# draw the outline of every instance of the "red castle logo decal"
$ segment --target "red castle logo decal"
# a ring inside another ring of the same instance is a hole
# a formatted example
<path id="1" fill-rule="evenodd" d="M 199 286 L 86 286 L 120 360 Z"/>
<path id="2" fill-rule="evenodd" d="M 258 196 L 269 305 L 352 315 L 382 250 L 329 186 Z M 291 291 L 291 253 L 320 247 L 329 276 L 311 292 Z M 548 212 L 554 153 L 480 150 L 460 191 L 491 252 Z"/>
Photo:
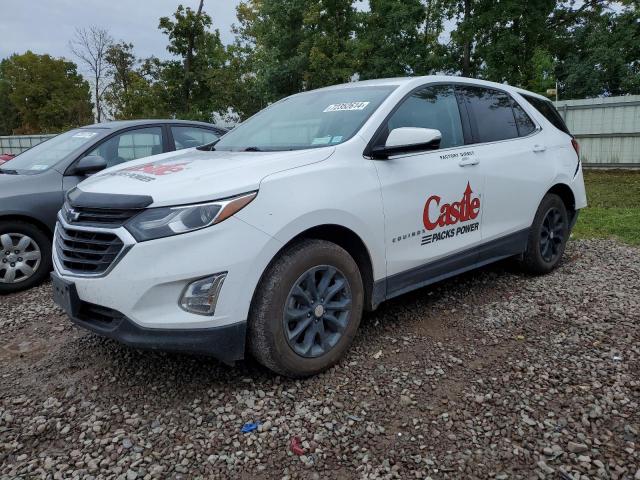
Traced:
<path id="1" fill-rule="evenodd" d="M 472 198 L 472 191 L 469 181 L 461 200 L 450 204 L 440 205 L 441 197 L 434 195 L 428 198 L 423 211 L 423 222 L 426 229 L 430 231 L 440 227 L 450 226 L 458 223 L 476 219 L 478 217 L 481 203 L 478 197 Z M 430 216 L 430 205 L 440 206 L 438 218 L 432 219 Z"/>
<path id="2" fill-rule="evenodd" d="M 138 172 L 156 176 L 162 176 L 170 174 L 175 173 L 181 172 L 189 162 L 184 163 L 165 164 L 159 163 L 151 163 L 145 164 L 138 166 L 131 167 L 124 169 L 125 171 Z"/>

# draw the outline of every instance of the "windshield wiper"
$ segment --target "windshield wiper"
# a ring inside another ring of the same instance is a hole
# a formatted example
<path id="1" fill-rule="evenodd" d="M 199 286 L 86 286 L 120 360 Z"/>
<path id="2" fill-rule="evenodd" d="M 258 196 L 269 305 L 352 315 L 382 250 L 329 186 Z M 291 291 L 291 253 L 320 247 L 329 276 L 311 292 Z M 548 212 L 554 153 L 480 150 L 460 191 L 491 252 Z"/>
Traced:
<path id="1" fill-rule="evenodd" d="M 248 147 L 240 151 L 245 152 L 262 152 L 265 150 L 259 149 L 261 148 L 254 146 L 250 146 L 252 147 Z"/>
<path id="2" fill-rule="evenodd" d="M 218 142 L 221 139 L 218 139 L 214 141 L 204 145 L 195 148 L 198 150 L 203 151 L 216 151 L 215 146 Z"/>
<path id="3" fill-rule="evenodd" d="M 0 174 L 18 175 L 16 174 L 18 174 L 17 170 L 1 169 L 0 170 Z"/>

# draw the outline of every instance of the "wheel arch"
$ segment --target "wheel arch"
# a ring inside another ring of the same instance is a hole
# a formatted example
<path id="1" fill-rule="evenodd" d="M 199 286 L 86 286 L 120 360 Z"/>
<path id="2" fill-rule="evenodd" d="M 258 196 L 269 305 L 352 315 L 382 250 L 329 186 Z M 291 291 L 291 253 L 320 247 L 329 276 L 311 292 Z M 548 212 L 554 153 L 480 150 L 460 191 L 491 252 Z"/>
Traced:
<path id="1" fill-rule="evenodd" d="M 357 264 L 362 276 L 364 291 L 365 309 L 369 311 L 374 310 L 380 302 L 380 295 L 375 292 L 375 284 L 372 258 L 369 250 L 362 238 L 350 228 L 337 224 L 322 224 L 305 229 L 294 236 L 281 247 L 273 257 L 263 272 L 258 283 L 260 285 L 265 274 L 269 269 L 272 264 L 281 254 L 284 251 L 296 243 L 308 239 L 314 239 L 323 240 L 334 243 L 347 251 Z"/>
<path id="2" fill-rule="evenodd" d="M 31 224 L 36 227 L 44 233 L 49 239 L 53 240 L 53 231 L 43 222 L 31 216 L 20 214 L 7 214 L 5 215 L 0 215 L 0 222 L 14 221 Z"/>
<path id="3" fill-rule="evenodd" d="M 564 183 L 555 183 L 545 194 L 555 194 L 559 196 L 562 200 L 564 204 L 570 217 L 570 223 L 574 219 L 576 212 L 576 201 L 574 193 L 570 186 Z"/>

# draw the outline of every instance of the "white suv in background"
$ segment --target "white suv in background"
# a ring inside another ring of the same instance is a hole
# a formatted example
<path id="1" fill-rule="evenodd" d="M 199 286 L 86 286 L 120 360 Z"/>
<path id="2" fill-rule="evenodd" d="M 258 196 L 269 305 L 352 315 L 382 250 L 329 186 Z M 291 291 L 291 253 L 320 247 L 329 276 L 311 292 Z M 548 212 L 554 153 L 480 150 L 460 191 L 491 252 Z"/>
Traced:
<path id="1" fill-rule="evenodd" d="M 526 270 L 545 274 L 558 265 L 579 210 L 587 204 L 577 145 L 551 103 L 542 96 L 509 86 L 462 78 L 436 76 L 369 81 L 340 85 L 291 96 L 268 107 L 213 144 L 138 161 L 96 174 L 69 193 L 59 217 L 55 236 L 53 281 L 56 300 L 79 326 L 134 346 L 209 354 L 229 363 L 242 359 L 247 351 L 274 372 L 293 377 L 309 376 L 327 369 L 342 357 L 355 336 L 363 311 L 375 309 L 381 302 L 442 279 L 507 257 L 518 256 Z"/>

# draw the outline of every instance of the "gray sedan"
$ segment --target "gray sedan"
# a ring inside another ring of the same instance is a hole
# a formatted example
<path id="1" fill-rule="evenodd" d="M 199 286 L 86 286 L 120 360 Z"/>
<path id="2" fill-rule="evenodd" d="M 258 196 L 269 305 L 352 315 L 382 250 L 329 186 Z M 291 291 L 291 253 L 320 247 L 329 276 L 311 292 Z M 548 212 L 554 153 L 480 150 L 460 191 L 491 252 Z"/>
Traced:
<path id="1" fill-rule="evenodd" d="M 207 123 L 171 120 L 140 120 L 136 121 L 118 121 L 93 125 L 68 131 L 31 148 L 0 167 L 0 294 L 9 293 L 29 288 L 37 284 L 47 277 L 52 268 L 51 257 L 52 238 L 57 214 L 63 202 L 64 193 L 89 176 L 105 168 L 143 157 L 206 144 L 215 141 L 227 131 Z"/>

